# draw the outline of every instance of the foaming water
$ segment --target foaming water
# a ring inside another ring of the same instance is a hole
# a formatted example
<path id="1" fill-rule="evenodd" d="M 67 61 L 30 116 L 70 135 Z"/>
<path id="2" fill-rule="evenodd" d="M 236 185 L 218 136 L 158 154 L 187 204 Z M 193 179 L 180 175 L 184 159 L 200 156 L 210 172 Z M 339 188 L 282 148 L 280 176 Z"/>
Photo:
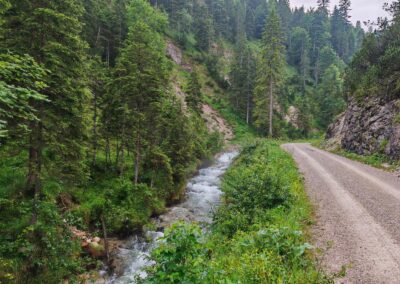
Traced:
<path id="1" fill-rule="evenodd" d="M 124 249 L 121 248 L 118 254 L 118 258 L 123 260 L 123 272 L 121 276 L 116 275 L 106 280 L 106 284 L 131 284 L 136 283 L 135 277 L 146 278 L 145 268 L 154 264 L 148 257 L 153 249 L 157 246 L 157 242 L 163 237 L 162 228 L 167 226 L 177 221 L 211 223 L 212 219 L 212 213 L 215 207 L 219 205 L 222 193 L 220 189 L 221 176 L 225 173 L 238 153 L 237 151 L 232 151 L 220 155 L 213 166 L 201 169 L 197 175 L 190 179 L 187 185 L 186 201 L 176 206 L 169 209 L 168 212 L 160 216 L 156 222 L 160 226 L 160 231 L 150 231 L 146 232 L 145 237 L 133 236 Z"/>

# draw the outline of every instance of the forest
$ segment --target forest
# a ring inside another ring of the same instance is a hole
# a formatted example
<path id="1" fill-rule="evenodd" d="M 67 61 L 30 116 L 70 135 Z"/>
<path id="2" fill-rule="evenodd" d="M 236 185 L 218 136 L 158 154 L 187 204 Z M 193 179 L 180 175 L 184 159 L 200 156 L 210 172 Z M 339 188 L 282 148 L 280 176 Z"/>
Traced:
<path id="1" fill-rule="evenodd" d="M 343 0 L 330 11 L 330 0 L 318 0 L 314 9 L 292 8 L 288 0 L 35 0 L 0 0 L 0 283 L 79 283 L 79 276 L 100 268 L 109 256 L 108 244 L 97 249 L 106 251 L 107 256 L 97 257 L 83 250 L 72 228 L 104 238 L 124 238 L 140 233 L 151 218 L 165 212 L 166 208 L 182 200 L 188 180 L 202 163 L 232 144 L 243 146 L 244 152 L 235 168 L 228 172 L 226 179 L 251 179 L 251 174 L 241 170 L 252 163 L 254 172 L 267 170 L 277 177 L 283 175 L 274 159 L 282 159 L 283 166 L 294 171 L 292 161 L 279 152 L 279 147 L 269 142 L 253 142 L 262 137 L 285 140 L 321 137 L 338 115 L 345 110 L 351 96 L 364 97 L 369 93 L 398 96 L 399 32 L 398 1 L 386 7 L 395 16 L 391 21 L 382 19 L 366 32 L 359 21 L 355 26 L 350 20 L 351 0 Z M 292 212 L 293 216 L 294 231 L 274 231 L 275 237 L 294 241 L 286 248 L 291 257 L 285 260 L 275 248 L 263 248 L 277 258 L 276 263 L 259 262 L 268 267 L 284 267 L 276 273 L 271 270 L 247 283 L 258 283 L 270 274 L 270 283 L 280 283 L 282 275 L 291 275 L 289 283 L 321 283 L 329 280 L 315 269 L 313 260 L 303 255 L 305 238 L 295 234 L 311 213 L 297 212 L 299 206 L 308 206 L 304 196 L 298 192 L 301 182 L 294 175 L 279 182 L 266 177 L 261 186 L 277 188 L 254 213 L 234 192 L 239 189 L 225 181 L 226 196 L 239 204 L 236 210 L 223 205 L 217 214 L 214 233 L 227 239 L 224 249 L 232 245 L 232 259 L 243 254 L 238 243 L 254 237 L 254 226 L 281 224 L 272 216 Z M 200 280 L 208 256 L 198 251 L 201 270 L 193 271 L 196 265 L 185 264 L 181 274 L 195 278 L 162 278 L 163 274 L 174 275 L 174 271 L 159 272 L 163 269 L 155 266 L 148 283 L 214 283 L 225 278 L 235 282 L 249 278 L 245 272 L 234 277 L 236 266 L 223 257 L 224 251 L 215 249 L 217 235 L 212 235 L 208 244 L 216 254 L 209 278 Z M 204 109 L 208 106 L 219 113 L 233 129 L 235 137 L 227 137 L 217 128 L 209 126 Z M 391 85 L 396 91 L 389 94 L 375 91 L 382 85 Z M 275 209 L 268 221 L 258 221 L 266 209 Z M 264 162 L 270 167 L 262 170 L 260 160 L 270 151 L 272 156 Z M 194 230 L 196 235 L 199 229 L 177 224 L 176 231 Z M 224 276 L 219 273 L 225 264 L 231 270 Z M 242 229 L 232 228 L 232 224 L 241 222 Z M 156 257 L 163 264 L 161 247 Z M 253 253 L 262 249 L 254 243 Z M 243 217 L 240 221 L 231 219 L 239 215 Z M 238 230 L 248 235 L 235 235 Z M 290 190 L 297 191 L 291 198 Z M 278 192 L 285 187 L 286 193 Z"/>

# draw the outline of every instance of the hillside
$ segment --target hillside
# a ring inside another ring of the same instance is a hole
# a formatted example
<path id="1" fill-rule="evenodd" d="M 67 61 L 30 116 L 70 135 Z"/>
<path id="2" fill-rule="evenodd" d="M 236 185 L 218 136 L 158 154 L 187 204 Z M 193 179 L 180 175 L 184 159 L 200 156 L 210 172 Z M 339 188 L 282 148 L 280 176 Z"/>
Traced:
<path id="1" fill-rule="evenodd" d="M 348 98 L 348 108 L 328 129 L 327 137 L 329 146 L 336 145 L 350 151 L 363 155 L 381 154 L 391 159 L 400 160 L 400 119 L 399 64 L 399 54 L 398 39 L 400 35 L 397 3 L 390 8 L 393 15 L 393 21 L 383 24 L 374 32 L 368 35 L 364 42 L 362 49 L 357 53 L 346 72 L 345 91 Z"/>

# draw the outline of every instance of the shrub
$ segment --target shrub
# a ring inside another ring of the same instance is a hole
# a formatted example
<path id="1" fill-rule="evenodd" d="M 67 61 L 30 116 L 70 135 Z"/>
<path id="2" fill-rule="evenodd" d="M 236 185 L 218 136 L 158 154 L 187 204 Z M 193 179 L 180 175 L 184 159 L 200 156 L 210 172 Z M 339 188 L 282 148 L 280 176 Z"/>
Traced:
<path id="1" fill-rule="evenodd" d="M 215 221 L 209 233 L 201 235 L 201 229 L 196 225 L 176 224 L 168 231 L 160 246 L 153 252 L 151 257 L 156 263 L 149 271 L 149 277 L 143 282 L 150 283 L 306 283 L 333 283 L 331 279 L 317 269 L 315 260 L 310 252 L 312 248 L 307 242 L 302 230 L 311 217 L 311 208 L 307 202 L 301 178 L 293 161 L 288 154 L 281 150 L 278 143 L 274 142 L 259 141 L 244 148 L 240 156 L 224 176 L 222 187 L 225 193 L 224 201 L 215 215 Z"/>

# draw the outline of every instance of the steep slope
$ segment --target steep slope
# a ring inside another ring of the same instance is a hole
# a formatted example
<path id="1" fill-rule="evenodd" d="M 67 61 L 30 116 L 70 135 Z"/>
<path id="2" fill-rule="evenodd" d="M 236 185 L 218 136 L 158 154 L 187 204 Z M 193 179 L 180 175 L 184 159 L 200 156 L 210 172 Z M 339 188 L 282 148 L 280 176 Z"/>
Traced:
<path id="1" fill-rule="evenodd" d="M 231 127 L 223 117 L 214 109 L 208 103 L 203 103 L 201 109 L 202 113 L 201 114 L 205 122 L 210 133 L 214 133 L 216 132 L 221 134 L 225 144 L 232 140 L 234 136 L 233 131 Z M 171 60 L 184 72 L 193 72 L 193 64 L 190 59 L 186 58 L 181 49 L 171 40 L 167 40 L 167 53 Z M 181 99 L 184 109 L 187 108 L 186 95 L 184 91 L 183 81 L 182 76 L 178 74 L 175 79 L 173 83 L 175 92 L 177 96 Z M 207 89 L 207 86 L 203 86 L 203 89 Z M 212 80 L 210 77 L 206 79 Z"/>

